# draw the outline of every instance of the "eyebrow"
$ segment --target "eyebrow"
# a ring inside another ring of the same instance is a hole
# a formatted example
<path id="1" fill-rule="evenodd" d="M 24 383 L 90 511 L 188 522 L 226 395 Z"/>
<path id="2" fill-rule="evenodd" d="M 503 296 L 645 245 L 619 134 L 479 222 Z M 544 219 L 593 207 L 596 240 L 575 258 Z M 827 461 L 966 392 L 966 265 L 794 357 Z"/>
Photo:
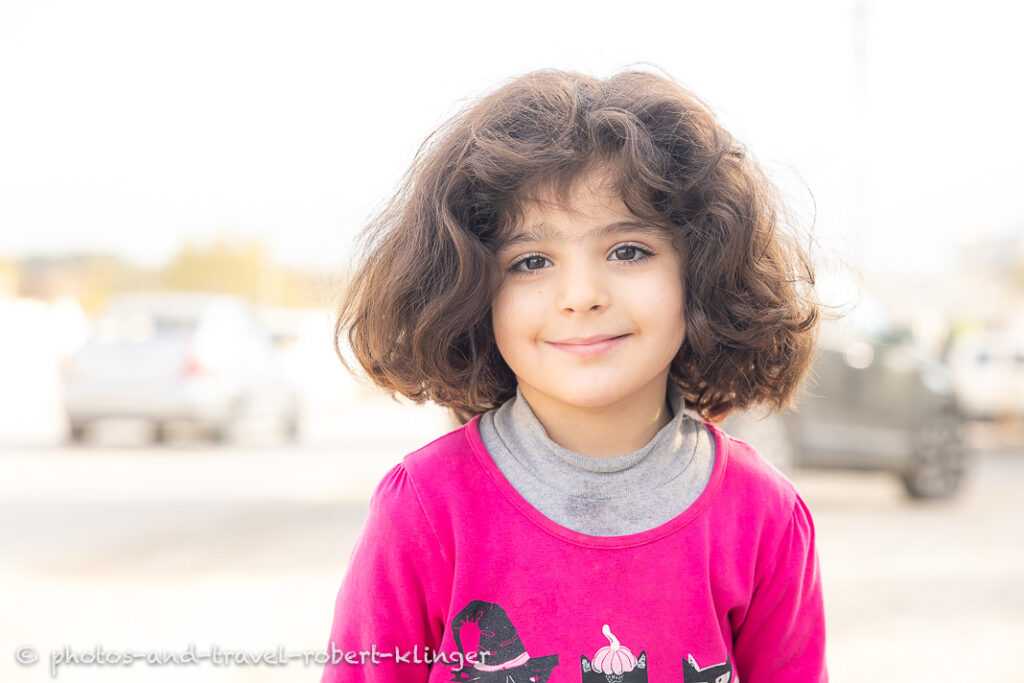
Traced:
<path id="1" fill-rule="evenodd" d="M 666 228 L 650 223 L 626 220 L 608 224 L 587 233 L 586 238 L 599 239 L 615 234 L 630 232 L 641 233 L 654 237 L 671 238 L 672 232 Z M 564 239 L 565 233 L 552 227 L 544 222 L 525 229 L 501 241 L 499 245 L 499 250 L 504 250 L 524 242 L 540 242 Z"/>

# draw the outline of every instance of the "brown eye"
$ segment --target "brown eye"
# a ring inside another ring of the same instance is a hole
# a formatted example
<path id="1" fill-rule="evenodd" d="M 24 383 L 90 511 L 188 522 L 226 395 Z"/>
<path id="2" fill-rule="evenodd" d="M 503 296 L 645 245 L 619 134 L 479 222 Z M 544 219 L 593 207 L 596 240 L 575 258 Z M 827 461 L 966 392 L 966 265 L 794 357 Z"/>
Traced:
<path id="1" fill-rule="evenodd" d="M 615 247 L 611 252 L 610 260 L 615 261 L 621 261 L 624 263 L 642 263 L 655 254 L 653 252 L 638 245 L 627 244 L 620 247 Z"/>
<path id="2" fill-rule="evenodd" d="M 511 265 L 509 269 L 510 271 L 523 273 L 536 271 L 544 268 L 544 264 L 549 260 L 544 257 L 539 255 L 527 255 Z"/>
<path id="3" fill-rule="evenodd" d="M 537 269 L 542 267 L 545 260 L 543 257 L 531 257 L 525 260 L 525 262 L 527 264 L 527 269 L 530 270 Z"/>
<path id="4" fill-rule="evenodd" d="M 636 247 L 628 246 L 616 249 L 614 253 L 617 255 L 617 260 L 633 260 L 637 251 Z"/>
<path id="5" fill-rule="evenodd" d="M 638 263 L 644 261 L 653 254 L 645 248 L 634 245 L 624 245 L 613 250 L 614 260 L 622 261 L 626 263 Z"/>

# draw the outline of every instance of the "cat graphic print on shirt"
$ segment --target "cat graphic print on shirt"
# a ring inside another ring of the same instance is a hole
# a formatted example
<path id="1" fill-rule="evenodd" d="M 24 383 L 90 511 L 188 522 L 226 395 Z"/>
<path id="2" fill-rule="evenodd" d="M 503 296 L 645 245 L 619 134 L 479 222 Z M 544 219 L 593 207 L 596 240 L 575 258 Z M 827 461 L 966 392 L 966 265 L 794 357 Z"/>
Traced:
<path id="1" fill-rule="evenodd" d="M 684 683 L 738 683 L 738 680 L 733 682 L 731 664 L 729 660 L 721 664 L 700 668 L 691 654 L 687 659 L 683 660 Z"/>

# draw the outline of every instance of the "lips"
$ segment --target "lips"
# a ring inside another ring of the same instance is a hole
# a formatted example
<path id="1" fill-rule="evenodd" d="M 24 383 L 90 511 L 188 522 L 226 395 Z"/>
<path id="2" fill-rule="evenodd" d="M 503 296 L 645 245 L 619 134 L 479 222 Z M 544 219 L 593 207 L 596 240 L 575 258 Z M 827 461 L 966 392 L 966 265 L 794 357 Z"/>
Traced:
<path id="1" fill-rule="evenodd" d="M 597 336 L 585 337 L 575 337 L 551 343 L 561 344 L 582 345 L 591 344 L 611 339 L 622 337 L 627 335 L 595 335 Z"/>
<path id="2" fill-rule="evenodd" d="M 560 342 L 548 342 L 555 348 L 583 358 L 589 358 L 601 355 L 618 346 L 630 335 L 600 335 L 582 338 L 574 338 Z"/>

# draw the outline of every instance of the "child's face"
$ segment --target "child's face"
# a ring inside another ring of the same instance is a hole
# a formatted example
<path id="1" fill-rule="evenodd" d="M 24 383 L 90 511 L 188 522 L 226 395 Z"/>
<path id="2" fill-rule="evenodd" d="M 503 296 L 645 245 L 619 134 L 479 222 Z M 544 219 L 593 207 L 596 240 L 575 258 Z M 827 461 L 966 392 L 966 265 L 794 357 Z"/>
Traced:
<path id="1" fill-rule="evenodd" d="M 500 248 L 497 262 L 507 273 L 492 305 L 492 321 L 498 349 L 517 377 L 524 396 L 567 408 L 605 408 L 625 405 L 632 397 L 657 395 L 651 389 L 666 386 L 670 364 L 683 343 L 685 330 L 681 260 L 668 233 L 643 223 L 627 209 L 616 192 L 601 188 L 601 176 L 589 176 L 577 184 L 569 213 L 551 204 L 528 204 L 519 227 L 511 234 L 523 238 Z M 620 337 L 603 343 L 577 343 L 591 337 Z"/>

